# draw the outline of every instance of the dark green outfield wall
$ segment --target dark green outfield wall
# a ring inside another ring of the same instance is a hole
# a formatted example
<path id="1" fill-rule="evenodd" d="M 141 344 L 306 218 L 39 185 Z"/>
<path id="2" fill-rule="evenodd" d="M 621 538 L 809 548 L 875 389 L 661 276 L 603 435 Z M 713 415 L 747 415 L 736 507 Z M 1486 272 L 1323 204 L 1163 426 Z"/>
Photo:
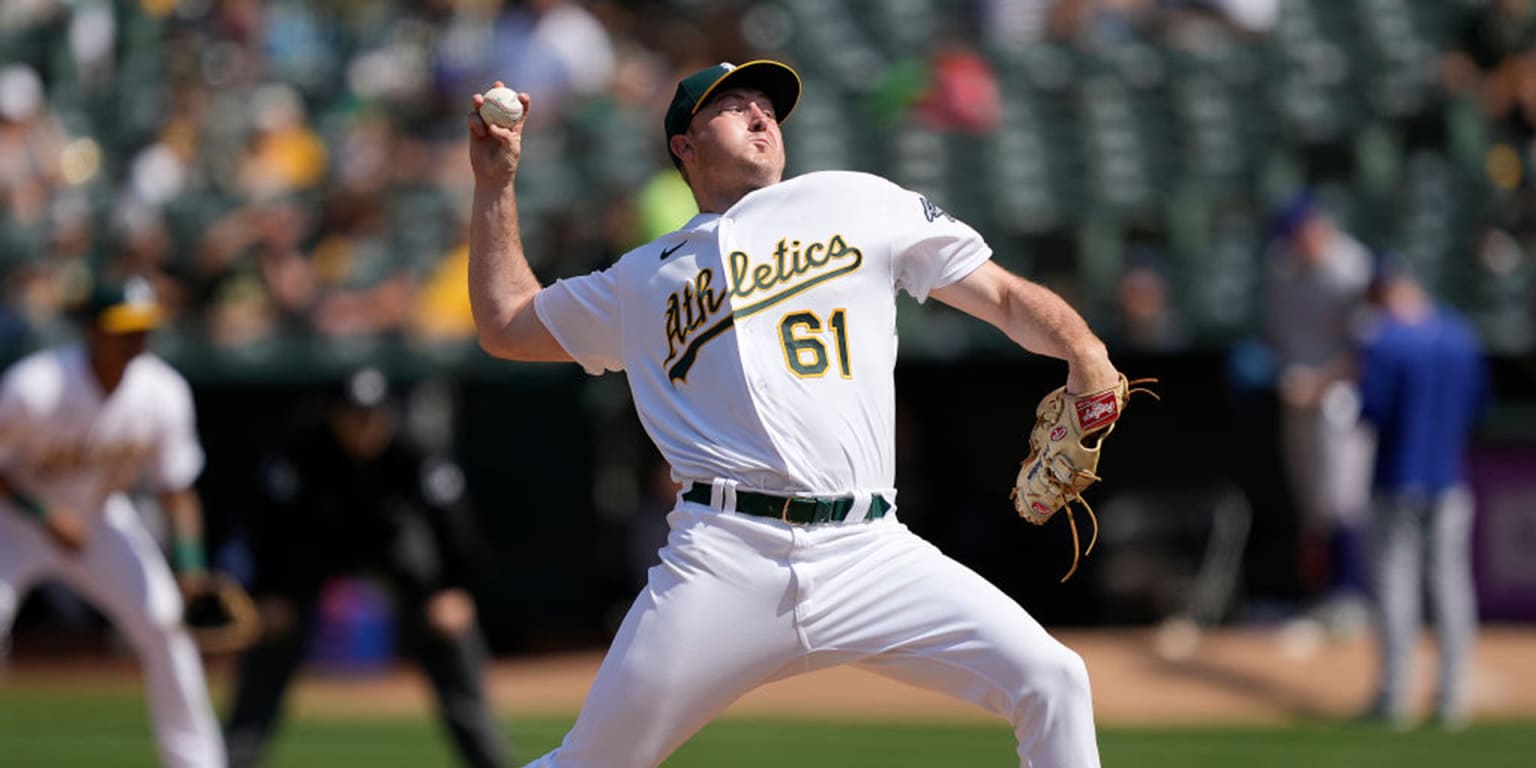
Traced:
<path id="1" fill-rule="evenodd" d="M 1108 448 L 1100 471 L 1111 480 L 1088 495 L 1103 515 L 1106 537 L 1072 582 L 1057 585 L 1070 562 L 1071 537 L 1062 520 L 1038 530 L 1015 519 L 1007 498 L 1036 402 L 1064 373 L 1058 364 L 1019 360 L 905 365 L 898 370 L 900 516 L 914 529 L 1003 588 L 1047 624 L 1151 621 L 1176 606 L 1169 594 L 1198 565 L 1213 502 L 1235 498 L 1251 509 L 1252 524 L 1232 611 L 1257 612 L 1303 598 L 1292 564 L 1295 531 L 1276 460 L 1273 399 L 1266 391 L 1239 393 L 1230 387 L 1224 355 L 1118 360 L 1127 373 L 1160 377 L 1161 402 L 1138 398 Z M 434 385 L 457 400 L 452 432 L 482 535 L 480 595 L 492 643 L 504 652 L 602 643 L 634 590 L 626 543 L 638 514 L 651 516 L 647 535 L 657 536 L 656 511 L 639 512 L 641 479 L 655 456 L 637 425 L 621 376 L 591 379 L 572 366 L 507 366 L 493 366 Z M 216 546 L 232 539 L 251 506 L 256 461 L 322 386 L 313 382 L 257 385 L 194 377 L 202 433 L 211 459 L 202 483 Z M 1486 429 L 1485 449 L 1536 444 L 1536 430 L 1520 402 L 1536 393 L 1528 369 L 1516 361 L 1496 365 L 1502 404 Z M 1125 493 L 1157 502 L 1157 528 L 1115 509 Z M 1162 583 L 1126 585 L 1118 574 L 1150 557 Z"/>

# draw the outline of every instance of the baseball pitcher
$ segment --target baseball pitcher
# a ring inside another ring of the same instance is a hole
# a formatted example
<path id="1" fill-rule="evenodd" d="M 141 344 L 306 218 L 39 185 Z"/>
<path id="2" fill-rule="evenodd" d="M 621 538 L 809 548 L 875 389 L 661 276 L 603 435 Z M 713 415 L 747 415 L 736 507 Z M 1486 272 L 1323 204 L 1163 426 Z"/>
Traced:
<path id="1" fill-rule="evenodd" d="M 130 641 L 142 664 L 161 761 L 165 766 L 206 768 L 226 764 L 223 744 L 207 692 L 199 654 L 183 623 L 182 591 L 193 592 L 206 577 L 201 548 L 201 509 L 193 484 L 203 467 L 204 455 L 195 430 L 193 403 L 188 383 L 161 359 L 146 351 L 147 332 L 158 323 L 159 310 L 147 283 L 138 280 L 97 290 L 86 309 L 84 342 L 39 351 L 16 362 L 0 381 L 0 637 L 7 635 L 21 600 L 31 585 L 44 578 L 59 578 L 101 610 Z M 127 494 L 144 480 L 155 488 L 174 532 L 178 575 L 174 577 L 158 544 L 144 527 Z"/>
<path id="2" fill-rule="evenodd" d="M 1004 593 L 919 538 L 898 521 L 894 469 L 895 295 L 932 296 L 997 326 L 1023 347 L 1067 361 L 1069 393 L 1114 389 L 1124 381 L 1080 316 L 1057 296 L 996 266 L 979 234 L 924 197 L 873 175 L 822 171 L 782 181 L 786 154 L 779 126 L 795 106 L 802 86 L 796 71 L 776 61 L 709 67 L 681 80 L 663 121 L 668 151 L 692 190 L 701 212 L 678 230 L 630 252 L 606 270 L 541 287 L 525 260 L 519 236 L 515 186 L 524 122 L 506 128 L 469 114 L 470 158 L 475 180 L 469 289 L 482 347 L 498 357 L 517 360 L 575 361 L 591 374 L 625 371 L 640 418 L 681 485 L 666 545 L 612 644 L 578 720 L 560 747 L 532 764 L 541 768 L 653 768 L 738 697 L 770 680 L 846 663 L 976 703 L 1013 724 L 1021 766 L 1095 766 L 1099 764 L 1086 665 Z"/>

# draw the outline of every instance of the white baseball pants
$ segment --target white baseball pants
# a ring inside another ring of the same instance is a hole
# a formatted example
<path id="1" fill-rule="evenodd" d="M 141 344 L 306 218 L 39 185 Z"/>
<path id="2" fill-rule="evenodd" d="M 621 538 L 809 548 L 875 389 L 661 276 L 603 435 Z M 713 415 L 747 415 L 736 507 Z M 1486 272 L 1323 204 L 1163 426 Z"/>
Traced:
<path id="1" fill-rule="evenodd" d="M 702 505 L 682 502 L 669 516 L 670 537 L 603 662 L 578 719 L 560 747 L 531 764 L 528 768 L 654 768 L 733 701 L 762 684 L 804 672 L 850 662 L 882 675 L 975 703 L 1013 723 L 1021 766 L 1036 768 L 1089 768 L 1099 765 L 1088 676 L 1082 658 L 1053 638 L 1010 597 L 888 516 L 875 522 L 804 526 L 726 512 Z"/>
<path id="2" fill-rule="evenodd" d="M 7 508 L 0 510 L 0 638 L 8 636 L 21 599 L 36 581 L 56 576 L 99 609 L 123 633 L 135 649 L 148 684 L 148 696 L 161 762 L 169 768 L 217 768 L 226 764 L 221 734 L 207 691 L 201 661 L 195 646 L 181 624 L 182 601 L 174 578 L 158 546 L 124 496 L 110 497 L 102 514 L 94 519 L 86 548 L 77 554 L 66 554 L 51 542 L 38 524 Z"/>

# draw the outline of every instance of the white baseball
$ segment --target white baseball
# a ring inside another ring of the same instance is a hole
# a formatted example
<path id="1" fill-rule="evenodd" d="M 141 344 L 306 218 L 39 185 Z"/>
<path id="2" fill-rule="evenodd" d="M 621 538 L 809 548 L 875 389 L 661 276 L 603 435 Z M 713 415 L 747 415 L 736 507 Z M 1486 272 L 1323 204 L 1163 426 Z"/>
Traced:
<path id="1" fill-rule="evenodd" d="M 490 89 L 483 94 L 484 100 L 479 109 L 480 116 L 489 124 L 510 128 L 515 126 L 523 117 L 523 107 L 517 93 L 512 89 L 498 86 Z"/>

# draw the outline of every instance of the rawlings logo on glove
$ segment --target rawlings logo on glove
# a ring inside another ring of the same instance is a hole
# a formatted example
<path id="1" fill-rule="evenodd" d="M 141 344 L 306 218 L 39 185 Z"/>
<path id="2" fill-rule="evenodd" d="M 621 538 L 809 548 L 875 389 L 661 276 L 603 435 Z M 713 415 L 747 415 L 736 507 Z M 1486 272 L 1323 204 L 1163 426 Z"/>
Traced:
<path id="1" fill-rule="evenodd" d="M 1036 421 L 1031 433 L 1029 454 L 1022 463 L 1010 496 L 1019 515 L 1032 524 L 1042 525 L 1064 508 L 1071 525 L 1074 544 L 1074 561 L 1063 582 L 1075 573 L 1080 557 L 1090 553 L 1097 539 L 1098 525 L 1091 508 L 1081 496 L 1082 491 L 1101 478 L 1095 473 L 1103 441 L 1112 431 L 1132 393 L 1141 392 L 1157 397 L 1155 392 L 1136 385 L 1156 383 L 1156 379 L 1128 380 L 1122 375 L 1116 386 L 1097 392 L 1080 395 L 1068 394 L 1063 386 L 1046 395 L 1037 406 Z M 1088 513 L 1093 525 L 1093 533 L 1086 549 L 1082 550 L 1071 501 L 1079 502 Z"/>

